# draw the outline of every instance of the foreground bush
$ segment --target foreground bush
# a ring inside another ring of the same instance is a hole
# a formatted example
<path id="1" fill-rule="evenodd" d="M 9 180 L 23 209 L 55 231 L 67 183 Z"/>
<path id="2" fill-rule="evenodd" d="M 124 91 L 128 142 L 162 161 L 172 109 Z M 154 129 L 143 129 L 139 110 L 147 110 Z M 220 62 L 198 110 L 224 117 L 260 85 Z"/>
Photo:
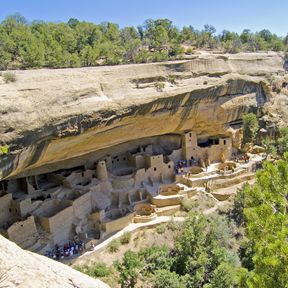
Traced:
<path id="1" fill-rule="evenodd" d="M 107 248 L 109 249 L 107 250 L 111 253 L 114 253 L 118 251 L 120 246 L 120 241 L 117 239 L 113 239 L 109 244 Z"/>
<path id="2" fill-rule="evenodd" d="M 103 277 L 107 277 L 110 273 L 108 267 L 103 263 L 96 263 L 91 266 L 77 267 L 77 270 L 90 276 L 96 278 Z"/>
<path id="3" fill-rule="evenodd" d="M 131 232 L 125 232 L 120 238 L 120 242 L 123 246 L 123 244 L 128 244 L 130 241 L 132 236 Z"/>
<path id="4" fill-rule="evenodd" d="M 14 82 L 16 81 L 16 75 L 14 73 L 10 72 L 5 72 L 2 74 L 3 78 L 3 79 L 5 83 Z"/>

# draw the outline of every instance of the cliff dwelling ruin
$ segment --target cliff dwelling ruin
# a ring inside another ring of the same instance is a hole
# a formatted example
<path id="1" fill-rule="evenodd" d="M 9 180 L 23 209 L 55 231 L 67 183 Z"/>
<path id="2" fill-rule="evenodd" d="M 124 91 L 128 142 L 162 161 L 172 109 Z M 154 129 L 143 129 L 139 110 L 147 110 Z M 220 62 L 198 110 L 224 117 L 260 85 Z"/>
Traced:
<path id="1" fill-rule="evenodd" d="M 230 179 L 239 175 L 252 167 L 229 161 L 237 151 L 233 151 L 231 138 L 225 136 L 213 137 L 198 137 L 196 133 L 191 130 L 181 135 L 164 135 L 142 140 L 145 145 L 141 146 L 130 145 L 131 149 L 121 149 L 121 145 L 110 149 L 105 156 L 99 159 L 91 157 L 83 165 L 55 171 L 50 173 L 0 181 L 0 224 L 1 232 L 23 248 L 42 253 L 55 245 L 62 245 L 70 240 L 79 239 L 85 242 L 91 239 L 101 240 L 120 230 L 132 222 L 147 222 L 160 215 L 170 215 L 179 209 L 181 201 L 185 198 L 189 198 L 198 193 L 204 193 L 207 189 L 208 182 L 212 179 Z"/>
<path id="2" fill-rule="evenodd" d="M 266 53 L 225 55 L 207 53 L 196 55 L 193 59 L 162 63 L 83 68 L 76 69 L 30 70 L 19 72 L 17 83 L 3 84 L 3 96 L 0 117 L 1 148 L 5 148 L 0 155 L 0 233 L 23 248 L 43 254 L 57 245 L 61 246 L 70 241 L 81 241 L 89 247 L 89 243 L 100 243 L 131 223 L 141 223 L 157 221 L 157 217 L 175 215 L 187 198 L 198 199 L 210 197 L 214 202 L 227 200 L 232 194 L 221 192 L 226 188 L 253 179 L 255 167 L 261 157 L 257 155 L 241 159 L 242 123 L 243 115 L 250 112 L 259 113 L 264 128 L 273 123 L 265 111 L 285 110 L 281 96 L 277 98 L 271 91 L 264 75 L 284 75 L 282 56 L 276 53 Z M 160 78 L 165 85 L 161 92 L 155 89 Z M 280 121 L 287 123 L 287 113 L 282 112 Z M 168 82 L 172 75 L 177 79 L 177 83 Z M 15 108 L 16 100 L 21 110 Z"/>

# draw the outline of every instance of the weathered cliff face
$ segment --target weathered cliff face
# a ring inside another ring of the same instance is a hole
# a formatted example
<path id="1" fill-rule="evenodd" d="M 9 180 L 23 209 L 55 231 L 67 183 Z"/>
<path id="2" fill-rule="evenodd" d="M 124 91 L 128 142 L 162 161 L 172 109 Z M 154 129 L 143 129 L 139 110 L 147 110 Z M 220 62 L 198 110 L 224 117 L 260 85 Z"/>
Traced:
<path id="1" fill-rule="evenodd" d="M 270 94 L 266 79 L 267 75 L 284 73 L 284 61 L 282 55 L 270 52 L 264 53 L 226 55 L 206 54 L 196 55 L 194 59 L 172 62 L 137 65 L 72 69 L 16 71 L 17 82 L 8 84 L 0 83 L 0 133 L 1 145 L 9 144 L 9 155 L 0 155 L 0 179 L 43 173 L 82 164 L 92 155 L 104 155 L 108 150 L 117 145 L 117 149 L 126 149 L 135 141 L 140 141 L 154 136 L 168 134 L 179 134 L 191 129 L 201 135 L 235 135 L 235 124 L 241 122 L 242 114 L 250 110 L 261 111 L 262 107 L 270 101 Z M 166 84 L 163 89 L 159 83 Z"/>

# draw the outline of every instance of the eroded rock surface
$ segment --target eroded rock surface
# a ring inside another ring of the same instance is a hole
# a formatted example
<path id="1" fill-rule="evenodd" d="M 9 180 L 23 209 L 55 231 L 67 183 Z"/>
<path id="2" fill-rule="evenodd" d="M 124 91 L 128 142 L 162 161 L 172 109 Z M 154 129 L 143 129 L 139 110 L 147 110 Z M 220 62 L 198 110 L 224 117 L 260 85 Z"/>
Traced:
<path id="1" fill-rule="evenodd" d="M 1 251 L 0 268 L 0 286 L 10 288 L 19 287 L 28 288 L 26 287 L 41 288 L 51 288 L 51 287 L 55 288 L 59 287 L 64 288 L 78 287 L 85 288 L 108 288 L 110 287 L 99 280 L 93 279 L 65 265 L 42 256 L 23 250 L 13 243 L 0 236 L 0 247 Z"/>
<path id="2" fill-rule="evenodd" d="M 233 138 L 235 146 L 237 143 L 237 125 L 241 122 L 243 114 L 250 110 L 260 110 L 270 99 L 270 94 L 266 79 L 267 75 L 284 74 L 284 60 L 281 54 L 270 53 L 260 53 L 225 55 L 210 54 L 196 55 L 194 59 L 173 62 L 105 67 L 71 69 L 16 71 L 17 82 L 0 85 L 0 133 L 1 145 L 9 145 L 9 153 L 0 156 L 0 179 L 39 174 L 83 164 L 92 153 L 99 152 L 99 158 L 107 153 L 107 148 L 120 144 L 128 146 L 134 141 L 159 135 L 170 134 L 180 134 L 190 129 L 201 135 L 225 135 Z"/>

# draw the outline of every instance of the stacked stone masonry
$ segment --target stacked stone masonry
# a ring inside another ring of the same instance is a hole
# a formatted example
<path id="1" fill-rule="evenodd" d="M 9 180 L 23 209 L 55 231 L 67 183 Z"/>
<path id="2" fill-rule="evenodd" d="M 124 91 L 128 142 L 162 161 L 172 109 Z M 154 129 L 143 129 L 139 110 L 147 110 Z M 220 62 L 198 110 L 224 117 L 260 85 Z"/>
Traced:
<path id="1" fill-rule="evenodd" d="M 0 181 L 0 228 L 3 234 L 21 246 L 32 250 L 41 247 L 45 249 L 56 244 L 60 245 L 76 238 L 89 241 L 90 238 L 102 239 L 123 228 L 131 222 L 145 222 L 155 218 L 158 210 L 160 215 L 169 214 L 169 209 L 164 210 L 160 207 L 171 206 L 171 211 L 176 211 L 183 198 L 195 195 L 196 190 L 192 182 L 193 176 L 203 174 L 211 163 L 224 163 L 232 158 L 232 141 L 228 136 L 210 137 L 199 137 L 192 131 L 188 131 L 182 135 L 166 135 L 160 136 L 151 144 L 136 147 L 128 151 L 111 150 L 109 154 L 99 159 L 91 157 L 85 165 L 50 173 Z M 185 174 L 181 167 L 180 163 L 185 163 Z M 120 152 L 113 155 L 113 151 Z M 204 187 L 202 181 L 199 186 Z"/>

